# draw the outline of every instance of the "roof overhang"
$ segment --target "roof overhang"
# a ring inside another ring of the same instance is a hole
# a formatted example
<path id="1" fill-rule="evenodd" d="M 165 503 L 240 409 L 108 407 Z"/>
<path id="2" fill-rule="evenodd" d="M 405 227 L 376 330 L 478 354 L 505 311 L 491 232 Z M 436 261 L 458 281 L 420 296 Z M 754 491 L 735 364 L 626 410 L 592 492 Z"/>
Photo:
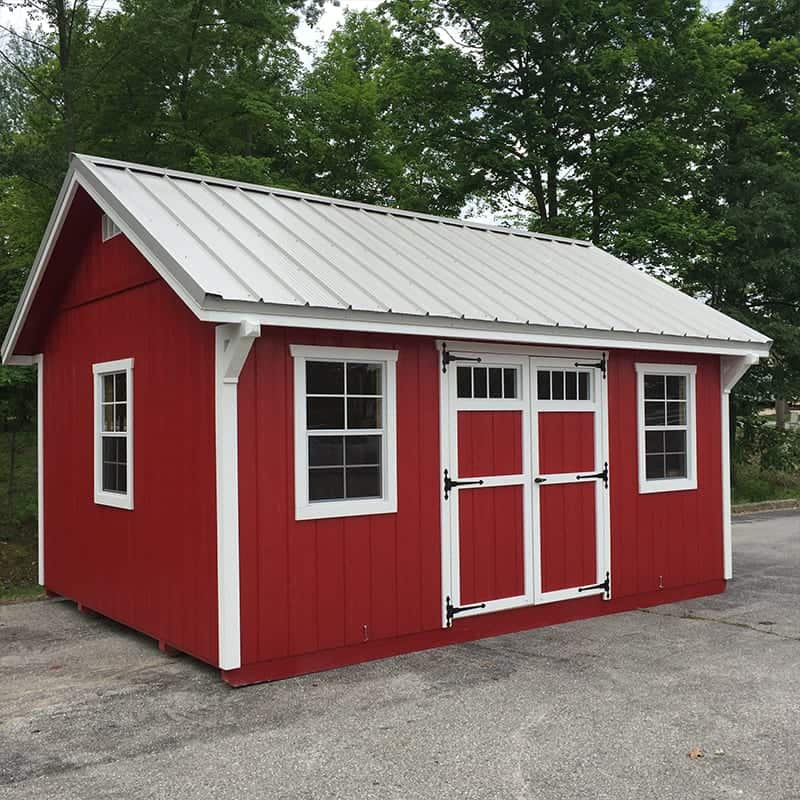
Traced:
<path id="1" fill-rule="evenodd" d="M 100 183 L 93 180 L 90 170 L 82 160 L 73 157 L 29 274 L 2 345 L 0 353 L 3 364 L 20 364 L 15 348 L 32 306 L 77 191 L 82 188 L 92 199 L 113 221 L 149 262 L 159 274 L 196 315 L 200 318 L 200 302 L 205 296 L 202 290 L 181 267 L 164 250 L 144 226 L 138 225 L 132 212 L 121 203 Z"/>
<path id="2" fill-rule="evenodd" d="M 746 342 L 682 336 L 672 336 L 643 332 L 615 331 L 500 322 L 489 322 L 428 316 L 420 317 L 383 312 L 342 311 L 338 309 L 299 308 L 258 303 L 233 302 L 207 296 L 198 313 L 201 320 L 217 323 L 237 322 L 246 319 L 264 326 L 308 328 L 425 336 L 454 339 L 479 340 L 520 344 L 550 344 L 554 346 L 650 350 L 743 356 L 748 354 L 761 359 L 769 354 L 771 343 Z"/>
<path id="3" fill-rule="evenodd" d="M 250 320 L 261 325 L 373 332 L 524 344 L 670 351 L 764 358 L 770 353 L 771 341 L 747 341 L 641 331 L 571 327 L 555 325 L 484 320 L 338 308 L 276 304 L 227 299 L 207 294 L 175 257 L 169 253 L 137 216 L 136 210 L 117 197 L 96 172 L 96 166 L 83 157 L 73 157 L 27 281 L 2 346 L 2 363 L 25 363 L 28 353 L 16 354 L 16 347 L 76 193 L 81 188 L 112 220 L 195 315 L 201 320 L 213 323 L 226 323 Z"/>

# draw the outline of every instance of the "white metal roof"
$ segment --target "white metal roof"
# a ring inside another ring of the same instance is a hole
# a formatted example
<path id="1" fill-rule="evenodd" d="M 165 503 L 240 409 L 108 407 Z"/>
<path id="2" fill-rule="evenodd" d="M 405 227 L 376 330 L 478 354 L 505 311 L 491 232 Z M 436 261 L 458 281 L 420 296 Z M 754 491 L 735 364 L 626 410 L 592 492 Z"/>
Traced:
<path id="1" fill-rule="evenodd" d="M 385 208 L 99 158 L 76 155 L 48 231 L 50 240 L 58 229 L 59 206 L 69 205 L 71 184 L 82 185 L 201 318 L 225 322 L 245 318 L 283 324 L 381 330 L 389 323 L 408 333 L 437 332 L 454 338 L 469 333 L 499 339 L 596 343 L 603 346 L 640 346 L 660 349 L 753 352 L 765 355 L 770 339 L 588 243 L 505 228 Z M 46 237 L 8 337 L 22 321 L 49 254 Z M 7 337 L 4 356 L 13 344 Z"/>

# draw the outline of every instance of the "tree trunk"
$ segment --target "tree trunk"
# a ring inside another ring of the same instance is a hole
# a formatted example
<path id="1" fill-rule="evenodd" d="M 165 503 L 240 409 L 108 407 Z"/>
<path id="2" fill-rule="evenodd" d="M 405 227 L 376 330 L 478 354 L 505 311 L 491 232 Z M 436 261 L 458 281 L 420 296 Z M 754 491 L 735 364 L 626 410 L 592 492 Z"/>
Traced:
<path id="1" fill-rule="evenodd" d="M 72 69 L 72 28 L 77 9 L 73 7 L 71 15 L 67 11 L 67 0 L 53 0 L 53 10 L 58 38 L 58 57 L 62 88 L 62 112 L 64 124 L 64 144 L 67 157 L 76 150 L 77 138 Z"/>
<path id="2" fill-rule="evenodd" d="M 775 402 L 776 422 L 776 428 L 779 430 L 785 430 L 787 419 L 787 400 L 780 398 L 776 398 Z"/>
<path id="3" fill-rule="evenodd" d="M 549 220 L 554 220 L 558 215 L 558 162 L 554 157 L 548 158 L 547 179 L 547 194 L 548 216 Z"/>
<path id="4" fill-rule="evenodd" d="M 591 189 L 591 241 L 596 244 L 599 244 L 600 236 L 600 198 L 594 170 L 590 171 Z M 589 135 L 592 168 L 596 162 L 596 136 L 593 130 Z"/>

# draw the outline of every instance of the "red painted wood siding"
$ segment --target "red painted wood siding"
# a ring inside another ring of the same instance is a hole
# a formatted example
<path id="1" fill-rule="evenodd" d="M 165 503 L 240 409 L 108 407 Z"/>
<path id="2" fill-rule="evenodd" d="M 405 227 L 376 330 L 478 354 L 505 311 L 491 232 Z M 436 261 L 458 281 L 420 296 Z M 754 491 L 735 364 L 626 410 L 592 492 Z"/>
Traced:
<path id="1" fill-rule="evenodd" d="M 90 208 L 87 237 L 73 250 L 71 271 L 57 297 L 59 309 L 39 310 L 38 319 L 50 319 L 44 335 L 44 476 L 45 568 L 47 588 L 213 664 L 217 657 L 216 527 L 213 375 L 214 328 L 198 321 L 124 237 L 101 242 L 99 210 Z M 93 503 L 93 363 L 134 357 L 134 511 L 122 510 Z M 53 267 L 68 268 L 67 261 Z"/>
<path id="2" fill-rule="evenodd" d="M 458 474 L 460 478 L 479 476 L 520 474 L 522 470 L 522 413 L 518 411 L 458 411 L 458 451 L 459 461 Z"/>
<path id="3" fill-rule="evenodd" d="M 239 382 L 239 453 L 242 659 L 244 664 L 307 653 L 432 629 L 441 625 L 440 527 L 439 382 L 439 356 L 432 340 L 399 336 L 361 335 L 264 328 L 248 359 Z M 293 364 L 289 351 L 289 343 L 397 349 L 397 421 L 398 513 L 324 520 L 294 521 L 293 403 Z"/>
<path id="4" fill-rule="evenodd" d="M 546 592 L 594 584 L 596 576 L 596 519 L 595 496 L 597 488 L 593 482 L 582 484 L 577 483 L 541 485 L 539 489 L 540 507 L 540 529 L 542 590 Z"/>
<path id="5" fill-rule="evenodd" d="M 472 489 L 459 489 L 460 601 L 462 605 L 517 596 L 524 594 L 523 486 L 518 485 Z"/>
<path id="6" fill-rule="evenodd" d="M 621 597 L 658 590 L 660 576 L 665 588 L 684 586 L 723 578 L 720 366 L 718 357 L 707 355 L 684 355 L 648 352 L 614 351 L 609 361 L 610 475 L 611 509 L 612 583 L 614 596 Z M 637 448 L 637 390 L 635 366 L 636 362 L 653 363 L 685 363 L 697 365 L 696 388 L 698 488 L 694 490 L 639 495 Z"/>
<path id="7" fill-rule="evenodd" d="M 594 412 L 540 412 L 538 416 L 539 422 L 539 474 L 555 474 L 575 471 L 593 471 L 595 466 L 594 427 Z"/>

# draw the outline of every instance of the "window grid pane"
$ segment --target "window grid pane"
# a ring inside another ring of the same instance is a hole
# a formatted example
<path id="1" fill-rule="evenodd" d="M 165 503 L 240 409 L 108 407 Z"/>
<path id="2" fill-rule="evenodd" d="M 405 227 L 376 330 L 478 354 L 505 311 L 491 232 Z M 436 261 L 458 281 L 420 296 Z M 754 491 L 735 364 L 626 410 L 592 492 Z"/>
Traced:
<path id="1" fill-rule="evenodd" d="M 643 379 L 645 442 L 645 476 L 647 480 L 661 480 L 688 478 L 688 378 L 684 375 L 668 375 L 644 374 Z"/>
<path id="2" fill-rule="evenodd" d="M 546 369 L 538 369 L 537 374 L 537 400 L 551 401 L 590 401 L 590 373 L 586 371 L 576 370 Z"/>
<path id="3" fill-rule="evenodd" d="M 309 501 L 322 501 L 381 497 L 383 493 L 382 478 L 383 444 L 383 365 L 378 363 L 307 361 L 306 366 L 306 406 L 307 410 Z"/>
<path id="4" fill-rule="evenodd" d="M 457 366 L 456 371 L 456 394 L 459 399 L 518 399 L 518 367 L 490 366 Z"/>

